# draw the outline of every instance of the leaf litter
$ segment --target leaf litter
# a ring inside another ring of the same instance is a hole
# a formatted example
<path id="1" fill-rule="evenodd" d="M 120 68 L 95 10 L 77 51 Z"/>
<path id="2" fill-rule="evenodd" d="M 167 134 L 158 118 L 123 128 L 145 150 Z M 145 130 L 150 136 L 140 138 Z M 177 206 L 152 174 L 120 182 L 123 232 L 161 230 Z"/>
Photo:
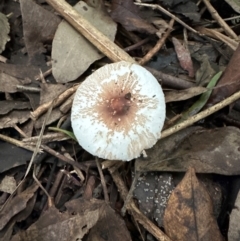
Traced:
<path id="1" fill-rule="evenodd" d="M 139 240 L 141 235 L 145 239 L 150 234 L 158 240 L 227 240 L 238 240 L 236 233 L 240 231 L 236 226 L 240 221 L 235 209 L 228 203 L 234 203 L 238 206 L 237 195 L 231 195 L 239 184 L 232 176 L 238 177 L 240 172 L 239 167 L 239 102 L 233 103 L 228 107 L 198 122 L 191 126 L 158 141 L 156 145 L 135 161 L 135 169 L 131 163 L 120 164 L 112 162 L 107 170 L 97 169 L 96 159 L 77 144 L 72 133 L 70 119 L 71 107 L 76 85 L 101 66 L 116 58 L 106 58 L 96 46 L 96 42 L 91 42 L 71 27 L 71 23 L 64 22 L 61 11 L 48 5 L 52 0 L 34 2 L 22 0 L 20 2 L 6 1 L 0 5 L 0 10 L 5 30 L 0 33 L 1 39 L 0 45 L 1 55 L 8 60 L 0 64 L 0 174 L 0 204 L 1 208 L 0 215 L 1 221 L 0 240 L 74 240 L 78 239 L 93 240 Z M 238 75 L 239 53 L 238 41 L 230 34 L 229 25 L 239 36 L 239 31 L 233 21 L 224 26 L 222 18 L 229 17 L 236 12 L 225 2 L 216 6 L 214 2 L 210 2 L 219 14 L 220 18 L 212 22 L 214 16 L 205 10 L 205 0 L 198 5 L 193 1 L 161 1 L 160 6 L 165 9 L 164 13 L 155 7 L 160 1 L 149 1 L 146 5 L 132 1 L 90 1 L 73 1 L 71 5 L 80 6 L 78 12 L 93 25 L 111 40 L 112 44 L 128 51 L 131 60 L 138 62 L 148 53 L 151 57 L 145 66 L 155 75 L 164 89 L 167 106 L 166 130 L 177 127 L 182 120 L 187 120 L 192 116 L 239 91 Z M 25 178 L 25 173 L 35 147 L 40 142 L 40 148 L 33 161 L 34 167 Z M 129 192 L 130 202 L 126 192 L 134 181 L 134 172 L 141 174 L 133 188 L 133 197 L 137 202 L 137 207 L 133 202 Z M 167 37 L 160 50 L 154 53 L 155 46 L 161 37 Z M 121 216 L 124 203 L 130 215 Z M 216 30 L 217 25 L 224 27 L 225 34 Z M 174 25 L 170 30 L 170 18 L 176 19 Z M 42 137 L 39 130 L 47 125 Z M 127 57 L 119 52 L 118 60 Z M 230 221 L 226 218 L 233 209 Z M 136 221 L 142 225 L 140 229 Z M 222 76 L 218 82 L 221 70 Z M 53 107 L 52 112 L 47 111 Z"/>
<path id="2" fill-rule="evenodd" d="M 59 25 L 53 40 L 52 47 L 53 70 L 53 74 L 57 82 L 66 83 L 76 79 L 84 73 L 92 63 L 99 59 L 103 58 L 104 55 L 101 53 L 90 43 L 72 27 L 67 22 L 63 20 Z M 102 2 L 100 0 L 96 1 L 94 6 L 90 6 L 86 3 L 82 1 L 78 2 L 74 7 L 74 8 L 99 30 L 109 38 L 113 41 L 115 37 L 116 31 L 116 23 L 107 15 Z"/>

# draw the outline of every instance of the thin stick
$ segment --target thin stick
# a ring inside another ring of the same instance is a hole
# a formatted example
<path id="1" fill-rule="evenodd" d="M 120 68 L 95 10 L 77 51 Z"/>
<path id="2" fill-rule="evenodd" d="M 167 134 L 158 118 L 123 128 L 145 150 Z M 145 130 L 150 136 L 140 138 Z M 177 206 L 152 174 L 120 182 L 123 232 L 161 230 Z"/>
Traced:
<path id="1" fill-rule="evenodd" d="M 117 62 L 123 60 L 130 62 L 135 62 L 135 60 L 119 47 L 110 40 L 103 34 L 80 15 L 73 7 L 63 0 L 46 0 L 53 8 L 63 16 L 65 20 L 69 23 L 80 33 L 87 39 L 98 49 L 105 55 L 109 58 L 114 62 Z"/>
<path id="2" fill-rule="evenodd" d="M 185 23 L 177 17 L 159 5 L 155 4 L 149 4 L 141 3 L 137 3 L 135 2 L 136 5 L 142 6 L 149 7 L 153 9 L 157 9 L 159 10 L 179 23 L 184 27 L 190 31 L 201 36 L 202 36 L 204 35 L 200 33 Z"/>
<path id="3" fill-rule="evenodd" d="M 0 134 L 0 139 L 7 142 L 19 147 L 20 147 L 33 152 L 35 148 L 33 147 L 27 146 L 25 142 L 24 144 L 23 142 L 10 137 L 6 136 L 2 134 Z"/>
<path id="4" fill-rule="evenodd" d="M 54 104 L 53 108 L 59 105 L 66 99 L 76 91 L 79 86 L 80 85 L 76 85 L 68 89 L 57 97 L 54 103 Z M 52 101 L 48 101 L 50 102 L 45 103 L 38 107 L 35 111 L 31 112 L 31 117 L 33 120 L 37 120 L 39 117 L 40 116 L 48 110 L 52 104 Z"/>
<path id="5" fill-rule="evenodd" d="M 124 216 L 125 216 L 126 210 L 126 208 L 132 200 L 133 194 L 135 188 L 141 173 L 139 171 L 135 171 L 135 175 L 133 181 L 132 181 L 130 189 L 125 200 L 124 199 L 124 204 L 121 210 L 121 214 Z"/>
<path id="6" fill-rule="evenodd" d="M 22 137 L 27 138 L 28 137 L 15 123 L 13 127 L 14 127 L 14 128 Z"/>
<path id="7" fill-rule="evenodd" d="M 96 163 L 99 173 L 102 186 L 104 195 L 104 198 L 106 202 L 109 202 L 109 198 L 107 190 L 107 186 L 105 180 L 102 170 L 101 166 L 100 166 L 98 158 L 96 157 L 95 159 Z"/>
<path id="8" fill-rule="evenodd" d="M 224 34 L 221 33 L 221 32 L 214 30 L 216 29 L 211 29 L 203 27 L 197 27 L 198 31 L 204 34 L 205 35 L 215 39 L 219 40 L 223 42 L 227 45 L 232 49 L 235 51 L 236 50 L 238 46 L 238 42 Z"/>
<path id="9" fill-rule="evenodd" d="M 209 108 L 195 115 L 190 117 L 186 120 L 162 132 L 161 136 L 161 140 L 162 139 L 175 133 L 189 126 L 190 126 L 200 120 L 216 112 L 234 102 L 240 98 L 240 91 L 237 92 L 224 100 Z"/>
<path id="10" fill-rule="evenodd" d="M 169 21 L 169 26 L 167 31 L 166 32 L 163 37 L 161 37 L 153 48 L 142 58 L 139 62 L 140 65 L 144 65 L 147 62 L 160 50 L 162 46 L 165 42 L 167 38 L 170 34 L 172 30 L 173 25 L 175 20 L 173 19 L 171 19 L 170 23 Z"/>
<path id="11" fill-rule="evenodd" d="M 36 80 L 40 81 L 41 80 L 41 76 L 45 77 L 51 74 L 52 72 L 52 68 L 48 70 L 47 71 L 36 76 L 35 79 Z"/>
<path id="12" fill-rule="evenodd" d="M 81 170 L 84 170 L 86 173 L 88 170 L 88 169 L 86 165 L 82 164 L 79 162 L 73 161 L 72 158 L 70 159 L 58 152 L 52 149 L 46 145 L 41 145 L 41 148 L 45 151 L 59 159 L 73 166 L 75 166 Z"/>
<path id="13" fill-rule="evenodd" d="M 212 16 L 224 30 L 226 34 L 227 34 L 234 39 L 238 41 L 239 41 L 239 39 L 237 35 L 235 33 L 221 17 L 217 12 L 213 6 L 211 4 L 209 0 L 203 0 L 203 1 L 208 9 L 210 13 Z"/>
<path id="14" fill-rule="evenodd" d="M 61 141 L 70 139 L 70 137 L 63 133 L 48 133 L 42 136 L 42 143 L 46 143 L 56 141 Z M 26 137 L 22 139 L 22 142 L 29 145 L 35 145 L 39 138 L 39 136 L 36 136 L 32 137 Z"/>
<path id="15" fill-rule="evenodd" d="M 41 89 L 37 87 L 26 86 L 22 85 L 16 85 L 17 90 L 23 92 L 38 93 L 42 92 L 41 91 Z"/>
<path id="16" fill-rule="evenodd" d="M 131 201 L 128 203 L 126 203 L 126 208 L 134 218 L 137 221 L 150 233 L 158 240 L 161 241 L 171 241 L 171 239 L 165 234 L 151 221 L 143 214 L 140 211 L 136 206 L 133 200 L 129 200 Z M 109 170 L 110 173 L 118 189 L 123 200 L 126 200 L 128 193 L 128 191 L 118 171 L 113 167 L 109 168 Z"/>

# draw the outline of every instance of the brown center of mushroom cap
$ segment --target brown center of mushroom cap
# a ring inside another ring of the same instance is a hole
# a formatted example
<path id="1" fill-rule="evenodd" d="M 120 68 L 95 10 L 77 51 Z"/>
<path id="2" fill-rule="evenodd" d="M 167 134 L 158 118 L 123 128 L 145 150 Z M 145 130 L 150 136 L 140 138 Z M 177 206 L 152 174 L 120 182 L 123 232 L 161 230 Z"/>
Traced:
<path id="1" fill-rule="evenodd" d="M 117 116 L 124 115 L 129 110 L 131 102 L 127 95 L 123 96 L 125 97 L 119 97 L 110 99 L 109 103 L 108 104 L 108 109 L 111 113 L 112 115 Z"/>

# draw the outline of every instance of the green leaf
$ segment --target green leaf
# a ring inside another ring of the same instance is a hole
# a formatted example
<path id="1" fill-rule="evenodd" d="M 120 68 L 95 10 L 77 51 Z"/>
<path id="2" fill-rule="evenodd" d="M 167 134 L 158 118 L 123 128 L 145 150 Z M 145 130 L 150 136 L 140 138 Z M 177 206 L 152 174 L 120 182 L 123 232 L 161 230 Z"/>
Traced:
<path id="1" fill-rule="evenodd" d="M 50 127 L 47 129 L 52 130 L 58 132 L 64 133 L 65 134 L 74 140 L 77 141 L 77 140 L 73 132 L 68 131 L 60 128 L 54 127 Z"/>
<path id="2" fill-rule="evenodd" d="M 187 118 L 196 114 L 197 113 L 204 107 L 208 100 L 211 94 L 213 89 L 217 83 L 222 74 L 222 71 L 221 71 L 214 75 L 214 76 L 210 81 L 206 88 L 210 90 L 208 90 L 200 96 L 200 97 L 187 111 L 183 112 L 181 120 L 178 122 L 180 122 L 187 119 Z"/>

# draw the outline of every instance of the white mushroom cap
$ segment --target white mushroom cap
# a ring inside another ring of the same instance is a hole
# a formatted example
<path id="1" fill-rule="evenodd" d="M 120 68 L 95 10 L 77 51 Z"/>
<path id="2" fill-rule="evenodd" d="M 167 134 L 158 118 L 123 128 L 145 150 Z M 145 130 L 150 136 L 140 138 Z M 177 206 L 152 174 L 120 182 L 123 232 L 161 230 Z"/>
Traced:
<path id="1" fill-rule="evenodd" d="M 122 61 L 117 63 L 109 64 L 102 67 L 97 70 L 84 81 L 77 90 L 73 102 L 71 118 L 73 131 L 80 145 L 86 150 L 93 155 L 104 159 L 129 161 L 140 156 L 143 150 L 150 148 L 155 144 L 160 137 L 165 118 L 165 103 L 163 91 L 159 83 L 151 73 L 139 65 Z"/>

